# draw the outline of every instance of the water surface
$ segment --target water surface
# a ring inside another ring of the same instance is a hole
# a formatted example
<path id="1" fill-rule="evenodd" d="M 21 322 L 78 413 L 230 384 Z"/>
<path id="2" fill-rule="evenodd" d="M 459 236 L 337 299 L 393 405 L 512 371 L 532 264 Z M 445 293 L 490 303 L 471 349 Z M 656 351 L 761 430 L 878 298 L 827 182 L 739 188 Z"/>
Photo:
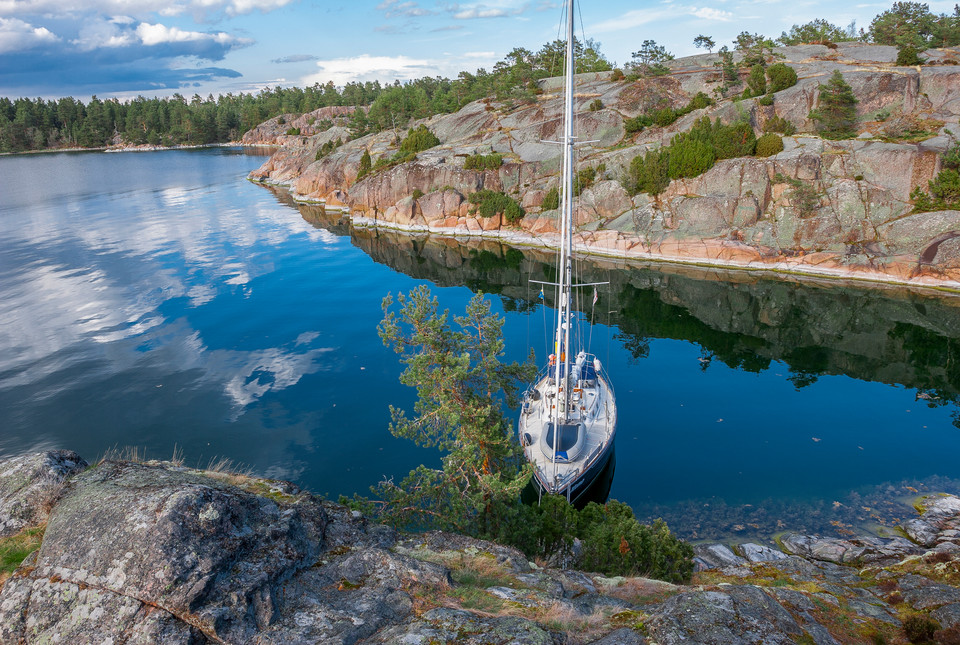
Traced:
<path id="1" fill-rule="evenodd" d="M 381 297 L 428 282 L 443 305 L 456 313 L 477 289 L 491 294 L 495 309 L 505 315 L 508 358 L 521 359 L 532 345 L 541 359 L 546 353 L 551 294 L 543 304 L 527 280 L 549 275 L 549 256 L 487 242 L 470 250 L 451 240 L 413 238 L 355 228 L 316 207 L 298 207 L 285 197 L 244 180 L 263 159 L 230 148 L 127 154 L 81 153 L 0 157 L 0 457 L 50 447 L 72 447 L 91 461 L 113 446 L 140 446 L 150 457 L 167 458 L 179 447 L 189 465 L 223 456 L 268 476 L 287 478 L 326 495 L 361 493 L 382 477 L 399 477 L 420 462 L 439 463 L 439 456 L 388 436 L 388 404 L 411 407 L 414 393 L 397 382 L 401 367 L 376 336 Z M 862 523 L 890 523 L 909 510 L 901 503 L 920 490 L 958 490 L 960 435 L 956 402 L 960 391 L 960 299 L 893 290 L 775 281 L 749 274 L 631 266 L 613 262 L 581 262 L 582 277 L 609 282 L 593 312 L 593 348 L 606 364 L 618 390 L 621 423 L 612 496 L 630 503 L 641 516 L 661 516 L 688 538 L 772 533 L 779 528 L 841 532 Z"/>

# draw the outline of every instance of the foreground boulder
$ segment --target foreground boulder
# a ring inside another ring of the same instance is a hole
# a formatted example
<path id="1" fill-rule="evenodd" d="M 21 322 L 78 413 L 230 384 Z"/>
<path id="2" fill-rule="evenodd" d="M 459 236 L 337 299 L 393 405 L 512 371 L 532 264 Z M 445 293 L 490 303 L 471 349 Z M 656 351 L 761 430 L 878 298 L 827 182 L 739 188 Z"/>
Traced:
<path id="1" fill-rule="evenodd" d="M 926 614 L 944 629 L 960 629 L 960 548 L 953 540 L 960 507 L 951 495 L 926 500 L 924 519 L 937 530 L 933 550 L 900 539 L 854 538 L 840 541 L 808 536 L 788 536 L 783 540 L 808 556 L 789 555 L 769 545 L 698 546 L 701 569 L 690 586 L 537 567 L 516 549 L 446 532 L 402 535 L 344 507 L 324 501 L 287 483 L 185 468 L 168 463 L 107 461 L 85 470 L 76 454 L 55 451 L 0 461 L 0 482 L 21 482 L 4 490 L 28 490 L 26 472 L 55 473 L 56 495 L 27 495 L 18 516 L 35 522 L 32 532 L 45 527 L 42 543 L 0 587 L 0 643 L 148 643 L 359 644 L 428 643 L 576 645 L 820 643 L 903 642 L 902 619 L 910 613 Z"/>

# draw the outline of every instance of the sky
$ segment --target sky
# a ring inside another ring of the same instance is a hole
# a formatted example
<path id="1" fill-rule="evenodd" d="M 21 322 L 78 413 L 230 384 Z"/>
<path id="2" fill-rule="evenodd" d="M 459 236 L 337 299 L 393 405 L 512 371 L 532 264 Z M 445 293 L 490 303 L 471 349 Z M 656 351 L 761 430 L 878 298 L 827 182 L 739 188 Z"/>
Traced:
<path id="1" fill-rule="evenodd" d="M 516 46 L 533 50 L 558 37 L 563 10 L 560 0 L 490 0 L 461 3 L 433 0 L 0 0 L 0 96 L 57 98 L 63 96 L 131 99 L 137 95 L 158 96 L 252 92 L 275 86 L 307 86 L 316 83 L 378 80 L 385 82 L 431 76 L 455 77 L 462 70 L 490 69 Z M 700 33 L 728 45 L 739 32 L 747 31 L 775 38 L 793 25 L 823 17 L 844 28 L 854 19 L 858 27 L 867 27 L 873 17 L 893 3 L 861 4 L 819 0 L 732 0 L 686 1 L 584 0 L 579 9 L 578 36 L 598 41 L 608 60 L 623 64 L 646 38 L 654 40 L 678 57 L 697 53 L 692 40 Z M 952 12 L 955 0 L 928 3 L 934 12 Z"/>

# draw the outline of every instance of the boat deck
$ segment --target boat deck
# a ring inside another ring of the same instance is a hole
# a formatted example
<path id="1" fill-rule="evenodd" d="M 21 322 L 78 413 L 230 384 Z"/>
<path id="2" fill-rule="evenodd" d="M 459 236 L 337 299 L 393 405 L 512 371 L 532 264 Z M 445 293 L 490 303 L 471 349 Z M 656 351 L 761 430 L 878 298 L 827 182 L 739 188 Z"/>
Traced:
<path id="1" fill-rule="evenodd" d="M 576 455 L 568 455 L 566 450 L 554 452 L 558 446 L 549 444 L 545 436 L 549 436 L 556 415 L 554 379 L 545 370 L 529 392 L 525 401 L 518 428 L 527 459 L 534 465 L 537 477 L 545 490 L 556 493 L 563 493 L 577 486 L 576 482 L 612 445 L 616 427 L 616 409 L 613 392 L 606 377 L 599 375 L 589 383 L 571 378 L 567 379 L 571 390 L 571 404 L 566 416 L 566 424 L 577 424 L 583 436 L 577 443 Z"/>

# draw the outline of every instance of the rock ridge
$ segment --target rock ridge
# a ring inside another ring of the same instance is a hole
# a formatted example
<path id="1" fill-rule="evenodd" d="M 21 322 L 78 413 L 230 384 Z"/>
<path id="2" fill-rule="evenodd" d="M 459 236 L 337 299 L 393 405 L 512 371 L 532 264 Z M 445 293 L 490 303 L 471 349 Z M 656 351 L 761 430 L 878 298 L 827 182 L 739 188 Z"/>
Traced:
<path id="1" fill-rule="evenodd" d="M 776 93 L 773 105 L 727 100 L 687 115 L 668 127 L 651 127 L 637 134 L 626 133 L 625 120 L 661 106 L 682 107 L 698 92 L 711 93 L 716 85 L 715 54 L 671 61 L 671 75 L 633 82 L 609 81 L 603 73 L 578 77 L 578 128 L 581 138 L 595 142 L 583 147 L 580 168 L 599 168 L 595 183 L 583 191 L 577 208 L 575 246 L 579 252 L 621 257 L 757 269 L 960 289 L 960 211 L 912 213 L 911 190 L 925 186 L 941 169 L 940 157 L 960 135 L 960 72 L 952 65 L 895 67 L 896 48 L 840 42 L 836 50 L 817 45 L 779 48 L 778 54 L 799 73 L 799 84 Z M 455 113 L 423 120 L 442 143 L 417 155 L 417 159 L 356 179 L 364 151 L 376 159 L 394 155 L 394 133 L 371 134 L 348 142 L 325 156 L 317 157 L 320 146 L 347 133 L 341 126 L 303 136 L 272 136 L 281 149 L 249 177 L 254 180 L 284 187 L 297 199 L 347 211 L 357 225 L 471 237 L 497 237 L 514 244 L 549 246 L 557 245 L 557 213 L 541 208 L 545 194 L 555 184 L 560 161 L 556 147 L 543 142 L 557 138 L 561 103 L 552 79 L 545 79 L 537 103 L 502 112 L 489 99 L 471 103 Z M 798 131 L 784 139 L 784 152 L 765 158 L 724 159 L 696 178 L 674 180 L 660 196 L 630 195 L 620 183 L 632 158 L 665 144 L 704 115 L 725 122 L 747 118 L 757 133 L 774 117 L 789 121 Z M 827 141 L 816 136 L 808 113 L 816 104 L 820 85 L 833 70 L 840 70 L 857 95 L 862 134 L 853 141 Z M 467 197 L 481 188 L 508 193 L 524 206 L 528 214 L 515 224 L 476 215 Z M 474 170 L 463 167 L 469 154 L 501 153 L 505 163 L 497 170 Z M 800 211 L 795 182 L 811 187 L 817 202 Z M 932 61 L 956 61 L 957 49 L 927 51 Z M 918 142 L 902 134 L 911 123 L 929 129 Z M 605 106 L 598 111 L 585 110 L 597 98 Z M 264 124 L 265 131 L 276 131 L 276 124 Z"/>

